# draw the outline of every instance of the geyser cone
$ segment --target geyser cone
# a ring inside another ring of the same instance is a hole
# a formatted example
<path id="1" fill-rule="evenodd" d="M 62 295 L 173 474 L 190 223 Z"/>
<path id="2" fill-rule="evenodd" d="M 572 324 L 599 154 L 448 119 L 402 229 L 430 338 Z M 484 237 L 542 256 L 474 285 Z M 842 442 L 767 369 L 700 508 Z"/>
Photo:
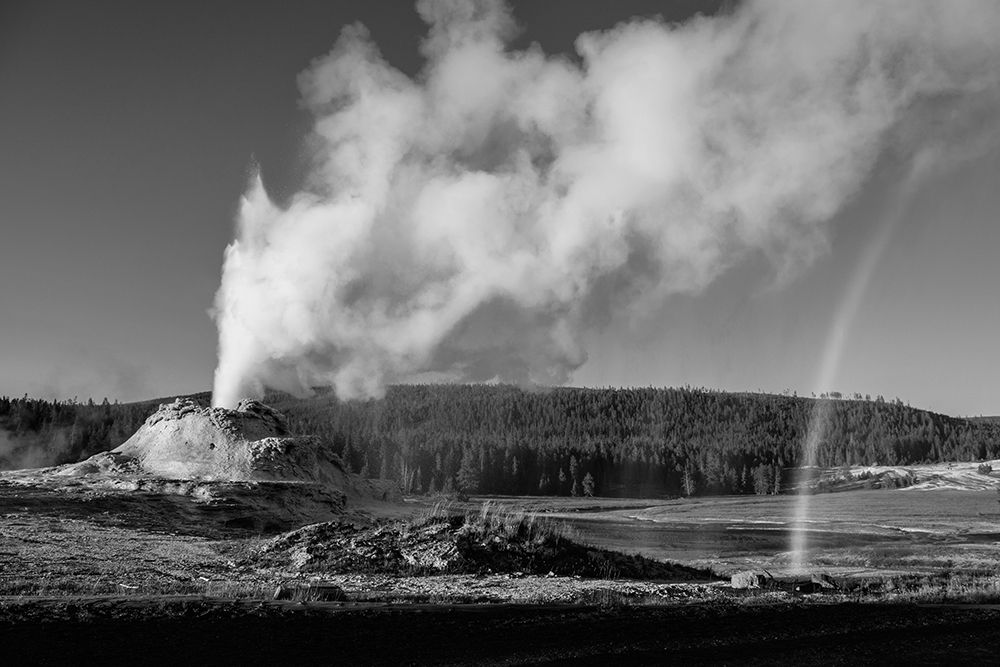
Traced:
<path id="1" fill-rule="evenodd" d="M 193 402 L 179 399 L 173 403 L 162 406 L 127 441 L 111 452 L 133 460 L 145 471 L 157 476 L 170 478 L 239 481 L 283 480 L 292 481 L 326 481 L 331 479 L 337 466 L 331 458 L 322 459 L 322 442 L 311 436 L 290 437 L 283 417 L 276 411 L 257 401 L 242 401 L 235 410 L 202 407 Z"/>
<path id="2" fill-rule="evenodd" d="M 236 410 L 202 407 L 190 400 L 178 399 L 172 403 L 163 405 L 123 444 L 110 452 L 96 455 L 85 461 L 64 467 L 59 474 L 66 476 L 81 475 L 124 475 L 203 482 L 280 482 L 323 487 L 347 498 L 398 499 L 398 491 L 392 483 L 365 479 L 346 470 L 342 462 L 321 439 L 314 436 L 294 436 L 289 434 L 284 417 L 272 408 L 253 400 L 241 400 Z"/>

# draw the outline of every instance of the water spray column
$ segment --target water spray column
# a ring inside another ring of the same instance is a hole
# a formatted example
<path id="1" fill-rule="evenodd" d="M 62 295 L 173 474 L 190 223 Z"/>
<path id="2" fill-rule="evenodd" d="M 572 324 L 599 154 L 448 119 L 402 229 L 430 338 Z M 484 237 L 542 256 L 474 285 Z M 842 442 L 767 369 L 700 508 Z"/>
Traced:
<path id="1" fill-rule="evenodd" d="M 823 441 L 833 414 L 834 400 L 821 397 L 831 390 L 842 358 L 846 339 L 874 273 L 903 211 L 906 198 L 916 180 L 914 169 L 895 198 L 889 212 L 879 224 L 876 234 L 864 251 L 857 269 L 852 276 L 847 290 L 838 308 L 824 346 L 821 364 L 815 385 L 815 394 L 819 396 L 813 405 L 802 445 L 802 456 L 796 476 L 797 496 L 794 506 L 790 544 L 790 567 L 793 572 L 803 572 L 809 567 L 808 525 L 811 489 L 810 482 L 817 464 L 819 447 Z"/>

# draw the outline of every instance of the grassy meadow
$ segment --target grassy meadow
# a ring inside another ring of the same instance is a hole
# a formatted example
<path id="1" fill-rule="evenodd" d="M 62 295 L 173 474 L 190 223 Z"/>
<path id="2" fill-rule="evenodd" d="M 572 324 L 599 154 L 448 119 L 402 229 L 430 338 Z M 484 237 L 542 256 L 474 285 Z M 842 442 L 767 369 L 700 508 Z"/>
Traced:
<path id="1" fill-rule="evenodd" d="M 955 571 L 978 572 L 1000 568 L 1000 506 L 994 491 L 928 490 L 855 490 L 810 496 L 807 524 L 810 561 L 816 570 L 840 575 L 927 574 Z M 493 503 L 502 502 L 566 521 L 582 541 L 604 547 L 711 569 L 721 574 L 748 568 L 765 568 L 777 575 L 788 571 L 791 524 L 798 496 L 728 496 L 669 500 L 494 498 Z"/>

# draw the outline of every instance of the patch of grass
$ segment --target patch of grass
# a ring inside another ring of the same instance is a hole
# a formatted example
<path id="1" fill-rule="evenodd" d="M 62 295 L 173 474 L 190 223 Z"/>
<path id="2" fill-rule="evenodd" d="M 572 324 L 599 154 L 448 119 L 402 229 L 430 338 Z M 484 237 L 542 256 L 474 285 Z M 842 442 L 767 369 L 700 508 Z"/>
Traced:
<path id="1" fill-rule="evenodd" d="M 75 576 L 60 577 L 43 577 L 39 578 L 13 577 L 0 578 L 0 596 L 21 597 L 83 597 L 193 595 L 216 599 L 269 599 L 275 587 L 273 583 L 258 581 L 228 580 L 208 580 L 196 579 L 185 581 L 148 580 L 139 582 L 119 582 L 108 579 L 97 579 Z"/>
<path id="2" fill-rule="evenodd" d="M 885 598 L 890 601 L 899 602 L 935 603 L 988 604 L 1000 603 L 1000 575 L 994 572 L 971 573 L 960 572 L 922 577 L 897 577 L 888 579 L 885 584 Z"/>
<path id="3" fill-rule="evenodd" d="M 478 510 L 464 510 L 457 508 L 451 500 L 442 500 L 407 523 L 407 528 L 415 530 L 439 523 L 447 523 L 453 528 L 460 529 L 474 539 L 499 539 L 505 541 L 520 541 L 537 544 L 553 543 L 562 540 L 573 540 L 576 536 L 575 531 L 567 524 L 551 519 L 543 518 L 515 507 L 490 500 L 484 501 Z"/>
<path id="4" fill-rule="evenodd" d="M 576 536 L 567 524 L 529 514 L 522 510 L 497 504 L 493 501 L 485 501 L 478 512 L 471 512 L 465 515 L 465 525 L 467 530 L 481 536 L 498 536 L 507 540 L 520 539 L 540 544 L 555 541 L 572 539 Z"/>
<path id="5" fill-rule="evenodd" d="M 833 568 L 858 567 L 872 570 L 893 571 L 907 571 L 917 574 L 925 572 L 951 573 L 956 572 L 972 573 L 997 569 L 1000 565 L 1000 554 L 991 545 L 959 544 L 927 544 L 898 543 L 841 549 L 833 549 L 815 554 L 811 561 L 816 567 Z"/>
<path id="6" fill-rule="evenodd" d="M 592 605 L 608 608 L 617 608 L 629 606 L 662 606 L 676 603 L 676 601 L 660 595 L 645 593 L 639 593 L 611 588 L 582 590 L 572 601 L 577 604 Z"/>

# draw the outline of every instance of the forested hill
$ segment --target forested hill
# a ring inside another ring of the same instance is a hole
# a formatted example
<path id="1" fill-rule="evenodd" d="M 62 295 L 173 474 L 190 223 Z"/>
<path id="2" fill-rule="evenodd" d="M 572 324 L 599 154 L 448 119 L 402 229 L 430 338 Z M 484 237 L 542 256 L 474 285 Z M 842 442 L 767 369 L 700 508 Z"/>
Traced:
<path id="1" fill-rule="evenodd" d="M 781 485 L 781 471 L 800 462 L 800 447 L 816 400 L 791 396 L 718 392 L 692 389 L 592 389 L 560 388 L 535 391 L 500 385 L 423 385 L 390 387 L 384 399 L 341 402 L 328 392 L 305 400 L 274 394 L 267 401 L 288 415 L 293 432 L 314 433 L 327 438 L 357 472 L 398 479 L 409 492 L 461 489 L 486 493 L 612 495 L 646 496 L 670 494 L 772 493 Z M 898 464 L 1000 457 L 1000 422 L 954 418 L 891 402 L 839 398 L 829 400 L 829 422 L 819 449 L 819 465 Z M 16 439 L 50 432 L 64 439 L 58 462 L 73 460 L 119 444 L 156 408 L 156 402 L 116 405 L 72 404 L 0 398 L 0 424 Z"/>
<path id="2" fill-rule="evenodd" d="M 647 495 L 697 493 L 769 493 L 780 484 L 780 471 L 799 462 L 801 444 L 816 400 L 789 396 L 742 394 L 686 389 L 562 389 L 527 391 L 508 386 L 391 386 L 382 401 L 342 402 L 328 395 L 303 401 L 276 400 L 275 405 L 291 416 L 296 430 L 328 436 L 357 469 L 398 479 L 411 491 L 432 491 L 456 485 L 491 493 L 583 494 L 591 486 L 601 495 Z M 898 401 L 829 400 L 829 424 L 819 450 L 819 465 L 868 464 L 904 464 L 928 461 L 963 460 L 1000 457 L 1000 424 L 955 418 L 911 408 Z"/>

